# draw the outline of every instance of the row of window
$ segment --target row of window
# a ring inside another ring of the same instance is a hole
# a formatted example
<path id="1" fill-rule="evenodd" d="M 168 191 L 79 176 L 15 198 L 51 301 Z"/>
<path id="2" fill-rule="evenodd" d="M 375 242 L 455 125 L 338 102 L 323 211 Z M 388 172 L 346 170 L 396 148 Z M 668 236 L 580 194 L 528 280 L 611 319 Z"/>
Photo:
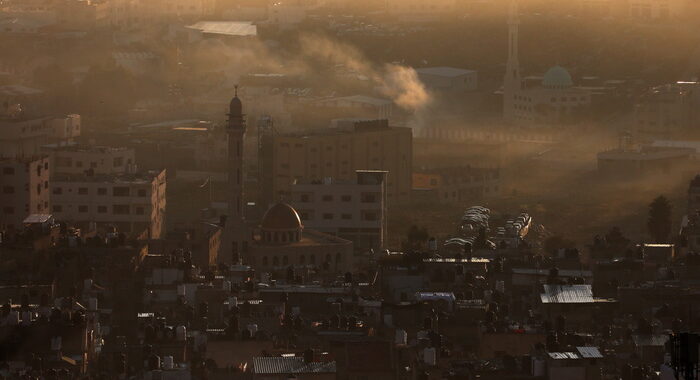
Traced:
<path id="1" fill-rule="evenodd" d="M 369 193 L 362 193 L 361 196 L 361 203 L 375 203 L 379 201 L 379 194 Z M 308 203 L 312 201 L 310 194 L 301 194 L 299 198 L 300 202 L 304 203 Z M 327 202 L 334 202 L 334 195 L 330 194 L 326 194 L 321 196 L 322 201 Z M 352 202 L 352 195 L 342 195 L 339 197 L 342 202 Z"/>
<path id="2" fill-rule="evenodd" d="M 112 187 L 112 196 L 119 197 L 123 197 L 130 196 L 131 191 L 129 187 Z M 89 188 L 85 187 L 79 187 L 76 192 L 80 195 L 89 195 Z M 137 189 L 136 194 L 140 197 L 147 197 L 148 193 L 146 189 Z M 97 188 L 97 195 L 101 195 L 105 196 L 109 194 L 107 188 Z M 53 195 L 59 195 L 63 194 L 63 187 L 53 187 Z M 71 192 L 74 190 L 71 188 L 67 188 L 67 192 Z"/>
<path id="3" fill-rule="evenodd" d="M 363 211 L 360 218 L 364 221 L 374 221 L 379 220 L 378 213 L 370 211 Z M 305 221 L 312 220 L 312 213 L 302 211 L 300 214 L 300 218 Z M 336 215 L 332 213 L 324 213 L 321 215 L 323 220 L 334 220 L 336 217 Z M 353 215 L 346 213 L 342 213 L 338 216 L 340 220 L 353 220 Z"/>
<path id="4" fill-rule="evenodd" d="M 73 167 L 73 161 L 71 157 L 56 157 L 56 165 L 59 167 Z M 115 157 L 112 162 L 112 166 L 116 168 L 124 165 L 124 157 Z M 83 161 L 75 161 L 75 168 L 83 168 Z M 96 162 L 90 162 L 90 168 L 98 168 L 98 163 Z M 100 165 L 104 165 L 104 159 L 101 158 Z M 127 159 L 127 164 L 131 164 L 131 159 Z"/>
<path id="5" fill-rule="evenodd" d="M 273 266 L 286 265 L 290 265 L 289 256 L 285 255 L 280 258 L 279 256 L 273 256 L 271 260 L 266 256 L 262 256 L 262 266 L 265 267 L 271 264 Z M 309 255 L 308 264 L 306 260 L 306 256 L 302 254 L 298 256 L 297 262 L 301 265 L 310 264 L 316 264 L 316 256 L 313 254 Z M 327 254 L 325 257 L 324 263 L 333 264 L 333 258 L 331 254 Z M 341 253 L 336 253 L 335 258 L 335 263 L 337 264 L 343 261 Z"/>
<path id="6" fill-rule="evenodd" d="M 11 206 L 7 206 L 3 207 L 3 213 L 7 215 L 14 215 L 15 211 L 15 208 Z M 45 202 L 37 204 L 37 212 L 41 212 L 45 209 L 48 209 L 48 203 L 46 200 Z M 29 204 L 25 204 L 25 208 L 24 212 L 26 213 L 30 212 L 30 209 Z"/>
<path id="7" fill-rule="evenodd" d="M 112 214 L 117 215 L 131 215 L 130 205 L 112 205 Z M 145 215 L 145 208 L 141 206 L 136 206 L 134 209 L 134 215 Z M 96 207 L 97 213 L 104 214 L 108 213 L 108 206 L 101 205 Z M 78 205 L 78 213 L 88 213 L 90 209 L 88 205 Z M 59 213 L 64 211 L 63 205 L 54 205 L 52 208 L 54 213 Z"/>

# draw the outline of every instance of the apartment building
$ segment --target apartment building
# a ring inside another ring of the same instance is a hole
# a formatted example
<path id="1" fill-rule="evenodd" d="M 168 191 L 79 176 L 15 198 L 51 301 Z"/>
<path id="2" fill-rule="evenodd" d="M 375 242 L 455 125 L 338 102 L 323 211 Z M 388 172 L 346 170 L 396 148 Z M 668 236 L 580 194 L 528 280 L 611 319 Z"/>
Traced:
<path id="1" fill-rule="evenodd" d="M 5 107 L 4 112 L 0 109 L 0 157 L 32 157 L 42 154 L 42 146 L 50 143 L 64 144 L 72 141 L 81 134 L 81 120 L 80 115 L 68 115 L 60 117 L 32 117 L 24 115 L 19 105 Z"/>
<path id="2" fill-rule="evenodd" d="M 139 234 L 148 229 L 151 238 L 160 238 L 165 232 L 166 188 L 166 170 L 137 173 L 130 173 L 99 175 L 83 174 L 72 175 L 62 174 L 56 175 L 51 187 L 52 214 L 59 220 L 83 228 L 99 228 L 111 225 L 116 226 L 119 231 L 132 234 Z"/>
<path id="3" fill-rule="evenodd" d="M 261 155 L 267 159 L 262 164 L 261 184 L 268 192 L 266 202 L 288 199 L 294 183 L 332 178 L 339 181 L 356 179 L 356 170 L 379 170 L 388 172 L 386 179 L 386 194 L 388 203 L 409 201 L 411 192 L 412 158 L 412 129 L 405 127 L 390 127 L 387 120 L 360 121 L 348 128 L 331 128 L 319 132 L 301 135 L 277 135 L 263 141 Z"/>
<path id="4" fill-rule="evenodd" d="M 352 241 L 356 251 L 378 250 L 383 249 L 387 236 L 386 171 L 368 171 L 358 170 L 356 179 L 351 181 L 342 181 L 329 178 L 319 181 L 300 182 L 291 186 L 291 204 L 298 212 L 304 226 L 316 230 Z"/>
<path id="5" fill-rule="evenodd" d="M 119 147 L 93 146 L 72 144 L 70 145 L 54 145 L 44 146 L 43 150 L 51 159 L 53 164 L 51 174 L 67 174 L 71 175 L 82 174 L 88 171 L 95 175 L 106 175 L 124 173 L 135 170 L 135 151 L 133 148 Z"/>
<path id="6" fill-rule="evenodd" d="M 49 213 L 50 200 L 49 193 L 49 158 L 39 156 L 32 158 L 0 158 L 0 230 L 6 230 L 21 229 L 22 222 L 29 214 L 36 214 Z"/>

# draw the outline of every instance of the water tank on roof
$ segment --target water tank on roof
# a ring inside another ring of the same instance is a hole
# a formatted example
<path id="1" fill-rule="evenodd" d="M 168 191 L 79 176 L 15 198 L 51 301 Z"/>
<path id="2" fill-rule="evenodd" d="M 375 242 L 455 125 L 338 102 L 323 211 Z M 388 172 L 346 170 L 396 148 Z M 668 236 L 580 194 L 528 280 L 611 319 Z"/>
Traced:
<path id="1" fill-rule="evenodd" d="M 163 368 L 167 370 L 169 369 L 173 369 L 174 367 L 174 361 L 173 356 L 165 356 L 163 359 Z"/>
<path id="2" fill-rule="evenodd" d="M 423 354 L 423 360 L 426 365 L 431 366 L 435 366 L 436 364 L 436 358 L 437 354 L 436 352 L 436 348 L 432 347 L 429 347 L 424 349 Z"/>
<path id="3" fill-rule="evenodd" d="M 181 325 L 176 327 L 176 340 L 179 341 L 185 341 L 186 339 L 186 327 Z"/>
<path id="4" fill-rule="evenodd" d="M 407 333 L 405 330 L 401 329 L 397 329 L 395 335 L 395 344 L 398 345 L 407 345 Z"/>

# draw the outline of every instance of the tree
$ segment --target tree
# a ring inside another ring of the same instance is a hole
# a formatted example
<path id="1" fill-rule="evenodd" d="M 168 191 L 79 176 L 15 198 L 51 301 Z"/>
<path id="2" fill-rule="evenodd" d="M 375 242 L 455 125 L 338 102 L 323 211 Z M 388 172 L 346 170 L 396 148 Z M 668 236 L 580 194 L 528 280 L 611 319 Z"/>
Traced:
<path id="1" fill-rule="evenodd" d="M 655 243 L 668 243 L 672 227 L 671 214 L 672 207 L 668 199 L 663 196 L 658 196 L 649 206 L 649 217 L 647 225 L 648 227 L 649 233 Z"/>

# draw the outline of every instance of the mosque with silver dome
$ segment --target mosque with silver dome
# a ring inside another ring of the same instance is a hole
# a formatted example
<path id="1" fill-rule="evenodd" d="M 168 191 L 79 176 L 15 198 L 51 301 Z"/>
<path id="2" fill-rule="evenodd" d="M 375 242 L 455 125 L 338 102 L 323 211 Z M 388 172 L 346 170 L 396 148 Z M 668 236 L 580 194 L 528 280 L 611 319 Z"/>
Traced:
<path id="1" fill-rule="evenodd" d="M 503 87 L 503 113 L 504 119 L 515 124 L 536 125 L 560 123 L 571 119 L 579 111 L 590 105 L 591 99 L 590 91 L 575 86 L 570 74 L 565 68 L 558 65 L 552 67 L 541 77 L 533 77 L 521 78 L 518 51 L 518 34 L 520 21 L 518 11 L 517 0 L 512 0 L 508 23 L 508 58 Z"/>

